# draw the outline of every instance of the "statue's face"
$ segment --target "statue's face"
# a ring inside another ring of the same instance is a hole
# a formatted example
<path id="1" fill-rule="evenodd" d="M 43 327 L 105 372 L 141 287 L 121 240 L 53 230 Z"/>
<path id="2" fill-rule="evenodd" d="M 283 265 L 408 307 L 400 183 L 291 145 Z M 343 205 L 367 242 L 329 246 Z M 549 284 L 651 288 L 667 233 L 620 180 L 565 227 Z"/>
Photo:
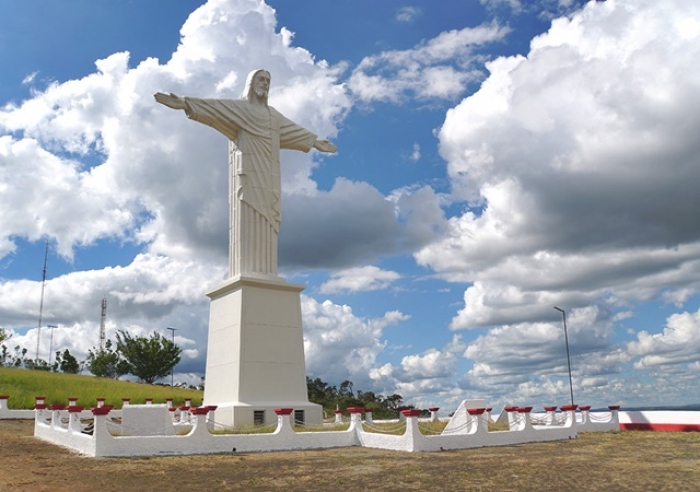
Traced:
<path id="1" fill-rule="evenodd" d="M 270 74 L 264 71 L 260 71 L 254 76 L 252 86 L 253 92 L 259 97 L 265 97 L 268 95 L 270 83 Z"/>

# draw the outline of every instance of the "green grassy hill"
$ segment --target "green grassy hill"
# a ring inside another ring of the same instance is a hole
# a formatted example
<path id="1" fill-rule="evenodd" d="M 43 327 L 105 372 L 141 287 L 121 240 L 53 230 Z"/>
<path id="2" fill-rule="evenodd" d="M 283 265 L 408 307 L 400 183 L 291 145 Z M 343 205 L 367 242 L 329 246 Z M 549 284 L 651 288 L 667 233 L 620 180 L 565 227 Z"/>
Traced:
<path id="1" fill-rule="evenodd" d="M 77 404 L 86 407 L 96 406 L 96 398 L 106 398 L 105 403 L 121 409 L 123 398 L 130 398 L 131 404 L 143 404 L 147 398 L 152 398 L 154 403 L 165 403 L 166 398 L 172 398 L 176 406 L 183 405 L 186 398 L 191 398 L 193 406 L 201 405 L 203 396 L 202 391 L 107 379 L 83 375 L 78 375 L 12 368 L 0 367 L 0 395 L 9 395 L 8 406 L 12 409 L 33 409 L 36 396 L 45 396 L 47 404 L 68 404 L 68 398 L 78 398 Z"/>

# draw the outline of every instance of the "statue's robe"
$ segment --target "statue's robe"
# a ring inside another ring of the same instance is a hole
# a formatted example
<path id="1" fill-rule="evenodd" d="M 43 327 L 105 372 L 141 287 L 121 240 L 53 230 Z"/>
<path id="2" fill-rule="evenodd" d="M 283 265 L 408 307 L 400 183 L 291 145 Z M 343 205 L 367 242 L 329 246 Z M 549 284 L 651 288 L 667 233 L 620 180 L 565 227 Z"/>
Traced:
<path id="1" fill-rule="evenodd" d="M 189 118 L 212 127 L 229 138 L 230 190 L 230 269 L 231 277 L 242 275 L 256 275 L 277 276 L 278 236 L 281 219 L 281 194 L 280 149 L 290 149 L 308 152 L 316 141 L 317 135 L 292 122 L 272 107 L 252 104 L 246 100 L 222 100 L 185 97 L 186 113 Z"/>

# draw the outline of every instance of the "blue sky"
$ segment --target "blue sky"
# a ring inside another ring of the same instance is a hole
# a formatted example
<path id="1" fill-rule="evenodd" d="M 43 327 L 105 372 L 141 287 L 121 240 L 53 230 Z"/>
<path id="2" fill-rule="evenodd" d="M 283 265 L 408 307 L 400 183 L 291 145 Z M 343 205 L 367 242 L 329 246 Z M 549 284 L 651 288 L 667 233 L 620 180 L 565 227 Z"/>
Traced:
<path id="1" fill-rule="evenodd" d="M 302 296 L 307 371 L 335 385 L 350 378 L 358 389 L 401 394 L 407 402 L 453 410 L 463 398 L 485 398 L 492 404 L 563 405 L 569 398 L 562 320 L 554 305 L 566 309 L 576 402 L 598 406 L 616 403 L 629 406 L 697 403 L 700 369 L 700 193 L 699 94 L 700 8 L 687 2 L 466 0 L 461 2 L 189 1 L 92 2 L 75 0 L 54 4 L 0 0 L 0 301 L 0 326 L 14 333 L 8 345 L 21 344 L 35 354 L 45 239 L 49 246 L 43 325 L 54 325 L 53 346 L 82 358 L 99 343 L 100 300 L 108 298 L 107 335 L 121 328 L 140 335 L 176 326 L 176 341 L 186 350 L 174 378 L 197 383 L 204 369 L 208 307 L 205 292 L 225 279 L 227 269 L 226 144 L 224 137 L 156 104 L 151 95 L 159 91 L 205 97 L 238 98 L 248 70 L 263 67 L 272 72 L 271 104 L 293 120 L 338 144 L 337 156 L 283 152 L 283 223 L 280 235 L 280 270 L 288 280 L 308 285 Z M 40 356 L 48 358 L 49 330 L 43 326 Z"/>

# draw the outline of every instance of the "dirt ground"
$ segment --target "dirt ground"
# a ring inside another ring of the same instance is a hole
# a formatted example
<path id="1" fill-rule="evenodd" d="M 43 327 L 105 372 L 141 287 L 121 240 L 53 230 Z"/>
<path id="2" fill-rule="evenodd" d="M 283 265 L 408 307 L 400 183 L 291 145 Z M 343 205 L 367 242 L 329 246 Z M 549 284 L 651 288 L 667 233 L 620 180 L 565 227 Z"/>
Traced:
<path id="1" fill-rule="evenodd" d="M 403 453 L 357 448 L 296 452 L 122 459 L 118 458 L 93 459 L 79 456 L 62 447 L 43 442 L 33 437 L 33 421 L 0 420 L 0 491 L 170 491 L 200 490 L 213 491 L 273 491 L 277 490 L 313 492 L 338 491 L 539 491 L 700 491 L 700 433 L 672 433 L 634 432 L 581 434 L 578 439 L 570 441 L 430 453 Z"/>

